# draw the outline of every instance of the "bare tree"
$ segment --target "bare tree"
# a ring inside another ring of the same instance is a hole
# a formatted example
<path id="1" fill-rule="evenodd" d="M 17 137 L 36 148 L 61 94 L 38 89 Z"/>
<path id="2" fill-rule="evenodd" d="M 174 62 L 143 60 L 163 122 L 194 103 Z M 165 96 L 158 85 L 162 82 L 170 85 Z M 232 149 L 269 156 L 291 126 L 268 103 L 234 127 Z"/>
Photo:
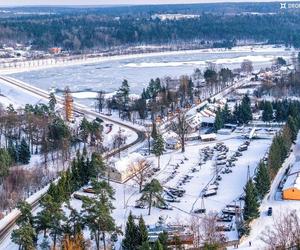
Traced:
<path id="1" fill-rule="evenodd" d="M 285 213 L 285 214 L 280 216 L 276 221 L 275 219 L 272 227 L 265 230 L 261 239 L 263 241 L 267 244 L 269 249 L 299 249 L 300 245 L 300 219 L 295 209 L 289 213 Z"/>
<path id="2" fill-rule="evenodd" d="M 241 64 L 241 70 L 244 72 L 248 73 L 248 74 L 252 72 L 253 70 L 253 65 L 252 61 L 248 60 L 244 60 Z"/>
<path id="3" fill-rule="evenodd" d="M 185 144 L 186 136 L 188 132 L 188 128 L 189 126 L 187 122 L 187 118 L 185 113 L 184 112 L 180 112 L 182 113 L 179 113 L 176 119 L 173 123 L 173 128 L 175 132 L 179 135 L 181 143 L 182 151 L 183 152 L 185 152 Z"/>
<path id="4" fill-rule="evenodd" d="M 200 237 L 201 244 L 205 244 L 209 246 L 219 247 L 223 245 L 226 241 L 226 238 L 224 234 L 219 230 L 218 229 L 219 226 L 217 221 L 218 215 L 217 213 L 211 213 L 206 215 L 201 219 L 200 226 Z"/>
<path id="5" fill-rule="evenodd" d="M 139 186 L 139 192 L 143 191 L 142 190 L 143 185 L 147 178 L 147 176 L 151 174 L 153 170 L 152 169 L 152 162 L 146 159 L 140 159 L 136 162 L 131 164 L 129 168 L 129 171 L 133 177 L 133 179 Z"/>
<path id="6" fill-rule="evenodd" d="M 97 97 L 97 104 L 98 112 L 100 113 L 102 112 L 105 101 L 105 92 L 101 90 L 101 91 L 98 92 Z"/>

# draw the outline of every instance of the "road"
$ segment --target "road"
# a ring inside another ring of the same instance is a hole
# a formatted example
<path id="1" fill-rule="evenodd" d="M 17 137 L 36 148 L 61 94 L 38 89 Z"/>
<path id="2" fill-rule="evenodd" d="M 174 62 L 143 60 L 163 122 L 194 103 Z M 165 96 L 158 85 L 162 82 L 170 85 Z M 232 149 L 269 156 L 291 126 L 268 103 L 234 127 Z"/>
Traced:
<path id="1" fill-rule="evenodd" d="M 86 107 L 80 104 L 74 103 L 74 112 L 79 113 L 83 115 L 89 115 L 93 117 L 98 117 L 105 121 L 119 125 L 121 127 L 126 128 L 132 131 L 137 134 L 137 139 L 130 143 L 123 146 L 118 149 L 115 149 L 109 152 L 104 157 L 107 158 L 117 154 L 122 151 L 126 150 L 138 144 L 143 142 L 145 138 L 144 132 L 135 127 L 128 124 L 124 122 L 118 121 L 111 118 L 90 110 Z M 40 97 L 45 99 L 49 99 L 49 93 L 41 89 L 37 88 L 25 83 L 9 77 L 0 76 L 0 80 L 4 81 L 4 82 L 13 86 L 29 92 Z M 10 234 L 14 226 L 16 221 L 20 214 L 17 211 L 14 216 L 13 216 L 5 223 L 0 226 L 0 245 L 6 237 Z M 44 194 L 42 194 L 30 203 L 33 209 L 34 209 L 38 206 L 40 201 Z M 57 103 L 63 105 L 64 99 L 60 97 L 56 96 Z"/>
<path id="2" fill-rule="evenodd" d="M 139 130 L 139 129 L 124 122 L 118 121 L 106 116 L 90 110 L 86 107 L 77 103 L 74 103 L 74 112 L 79 113 L 83 115 L 89 115 L 94 117 L 98 117 L 105 121 L 113 123 L 131 130 L 137 134 L 137 139 L 134 141 L 110 152 L 105 157 L 109 157 L 119 153 L 120 152 L 128 149 L 144 141 L 145 137 L 144 131 Z M 4 81 L 5 83 L 21 89 L 21 90 L 25 90 L 44 99 L 49 99 L 49 92 L 30 85 L 28 84 L 10 77 L 0 76 L 0 80 Z M 16 216 L 12 217 L 10 221 L 8 221 L 5 225 L 1 225 L 0 230 L 0 245 L 5 238 L 9 235 L 15 225 L 15 222 L 19 216 L 19 213 L 16 213 Z M 215 98 L 219 98 L 217 97 L 225 96 L 233 91 L 234 89 L 239 87 L 248 82 L 247 78 L 238 81 L 232 85 L 227 87 L 211 97 Z M 31 203 L 33 209 L 37 207 L 42 196 L 40 196 L 35 200 Z M 64 101 L 63 97 L 56 96 L 57 103 L 63 105 Z"/>

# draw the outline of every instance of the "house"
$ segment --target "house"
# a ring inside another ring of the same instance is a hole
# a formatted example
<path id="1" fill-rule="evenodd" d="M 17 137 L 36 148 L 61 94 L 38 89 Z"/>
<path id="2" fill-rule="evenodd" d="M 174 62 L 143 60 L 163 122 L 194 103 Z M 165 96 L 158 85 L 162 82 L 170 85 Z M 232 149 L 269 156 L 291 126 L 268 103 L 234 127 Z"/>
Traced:
<path id="1" fill-rule="evenodd" d="M 286 181 L 283 186 L 282 192 L 282 196 L 284 200 L 300 200 L 300 162 L 297 162 L 291 169 L 288 174 L 287 177 Z"/>
<path id="2" fill-rule="evenodd" d="M 129 179 L 133 176 L 134 173 L 132 172 L 134 168 L 134 164 L 137 164 L 138 161 L 144 159 L 144 157 L 139 153 L 134 152 L 127 156 L 122 158 L 121 159 L 114 162 L 108 166 L 107 173 L 106 175 L 111 179 L 118 182 L 123 182 Z"/>
<path id="3" fill-rule="evenodd" d="M 167 132 L 169 133 L 164 134 L 165 148 L 168 149 L 175 150 L 181 148 L 181 143 L 179 139 L 179 137 L 175 132 L 171 131 Z"/>

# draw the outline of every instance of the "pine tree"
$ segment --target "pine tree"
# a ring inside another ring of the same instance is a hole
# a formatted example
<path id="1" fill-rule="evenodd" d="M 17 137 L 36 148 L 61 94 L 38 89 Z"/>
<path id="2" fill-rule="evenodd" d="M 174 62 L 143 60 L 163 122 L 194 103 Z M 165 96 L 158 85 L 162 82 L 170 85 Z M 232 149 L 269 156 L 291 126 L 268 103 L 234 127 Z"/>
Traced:
<path id="1" fill-rule="evenodd" d="M 104 175 L 106 167 L 103 159 L 101 154 L 97 153 L 94 152 L 91 157 L 91 159 L 89 171 L 89 177 L 91 178 L 95 178 L 99 176 L 97 175 Z"/>
<path id="2" fill-rule="evenodd" d="M 267 101 L 264 103 L 264 107 L 263 111 L 262 116 L 263 121 L 268 122 L 270 122 L 273 118 L 273 108 L 271 102 Z"/>
<path id="3" fill-rule="evenodd" d="M 12 161 L 10 155 L 7 150 L 3 149 L 5 148 L 0 148 L 0 179 L 1 179 L 8 175 L 10 166 L 12 165 Z"/>
<path id="4" fill-rule="evenodd" d="M 150 245 L 148 241 L 144 242 L 143 243 L 139 248 L 139 250 L 151 250 L 151 249 Z"/>
<path id="5" fill-rule="evenodd" d="M 35 231 L 31 224 L 27 222 L 23 222 L 17 229 L 13 230 L 11 237 L 12 241 L 13 242 L 18 245 L 20 249 L 29 250 L 34 250 L 35 248 L 34 240 L 36 237 Z"/>
<path id="6" fill-rule="evenodd" d="M 44 233 L 44 238 L 46 235 L 48 229 L 49 231 L 53 241 L 54 249 L 57 241 L 57 238 L 62 235 L 63 232 L 62 227 L 62 223 L 65 219 L 64 213 L 62 209 L 61 208 L 61 204 L 56 202 L 53 198 L 53 197 L 48 194 L 46 194 L 43 198 L 41 202 L 41 206 L 42 210 L 38 213 L 35 219 L 37 224 L 37 230 L 38 232 L 43 231 Z"/>
<path id="7" fill-rule="evenodd" d="M 125 236 L 122 242 L 122 246 L 124 250 L 137 250 L 139 246 L 140 241 L 139 236 L 139 232 L 138 228 L 135 223 L 134 220 L 132 213 L 130 212 L 127 221 L 125 231 Z"/>
<path id="8" fill-rule="evenodd" d="M 255 179 L 255 185 L 259 198 L 262 200 L 269 190 L 270 188 L 271 182 L 269 174 L 267 167 L 262 160 L 259 164 L 257 173 Z"/>
<path id="9" fill-rule="evenodd" d="M 163 246 L 158 239 L 156 242 L 155 240 L 155 243 L 152 249 L 153 250 L 164 250 Z"/>
<path id="10" fill-rule="evenodd" d="M 13 140 L 9 140 L 7 150 L 13 163 L 17 163 L 18 159 L 17 151 L 15 145 L 12 141 Z"/>
<path id="11" fill-rule="evenodd" d="M 223 127 L 223 121 L 221 111 L 219 107 L 218 110 L 217 110 L 215 119 L 214 124 L 214 131 L 216 132 Z"/>
<path id="12" fill-rule="evenodd" d="M 30 204 L 25 201 L 20 201 L 17 205 L 17 209 L 19 209 L 20 213 L 21 213 L 19 217 L 16 222 L 18 226 L 24 223 L 29 223 L 32 227 L 33 225 L 33 217 L 31 212 L 31 208 Z"/>
<path id="13" fill-rule="evenodd" d="M 144 243 L 148 242 L 148 231 L 143 218 L 144 217 L 140 216 L 138 226 L 138 243 L 141 247 Z"/>
<path id="14" fill-rule="evenodd" d="M 158 159 L 158 167 L 160 170 L 160 158 L 163 153 L 164 149 L 164 142 L 163 138 L 161 134 L 157 134 L 157 135 L 154 141 L 153 148 L 153 152 Z"/>
<path id="15" fill-rule="evenodd" d="M 95 196 L 93 198 L 85 197 L 83 200 L 83 209 L 82 213 L 84 222 L 89 228 L 92 235 L 95 240 L 96 244 L 96 249 L 99 250 L 100 248 L 100 241 L 102 241 L 104 250 L 106 250 L 106 238 L 107 234 L 112 234 L 116 231 L 116 227 L 115 222 L 111 214 L 113 208 L 111 200 L 113 199 L 114 190 L 109 185 L 106 181 L 97 182 L 93 180 L 92 187 L 95 192 Z"/>
<path id="16" fill-rule="evenodd" d="M 31 156 L 30 149 L 25 139 L 23 138 L 22 137 L 21 143 L 18 148 L 18 158 L 20 163 L 24 164 L 28 164 L 30 161 Z"/>
<path id="17" fill-rule="evenodd" d="M 297 139 L 298 129 L 296 125 L 296 123 L 292 116 L 289 116 L 287 121 L 287 125 L 289 128 L 291 132 L 291 138 L 293 142 Z"/>
<path id="18" fill-rule="evenodd" d="M 160 242 L 163 246 L 163 250 L 168 250 L 168 233 L 164 231 L 163 232 L 159 234 L 158 238 Z"/>
<path id="19" fill-rule="evenodd" d="M 259 205 L 257 197 L 257 192 L 253 183 L 251 179 L 247 182 L 247 183 L 244 189 L 245 193 L 245 197 L 244 214 L 243 213 L 245 221 L 249 221 L 258 217 L 259 215 Z"/>
<path id="20" fill-rule="evenodd" d="M 50 93 L 49 100 L 49 110 L 53 112 L 54 112 L 56 104 L 57 104 L 57 101 L 55 96 L 54 93 Z"/>
<path id="21" fill-rule="evenodd" d="M 31 206 L 26 202 L 22 201 L 18 203 L 17 207 L 19 210 L 21 214 L 19 218 L 17 219 L 16 223 L 18 227 L 17 229 L 13 230 L 11 237 L 12 241 L 18 245 L 22 249 L 28 250 L 35 249 L 36 235 L 35 228 L 34 230 L 33 223 L 33 217 L 31 211 Z"/>
<path id="22" fill-rule="evenodd" d="M 150 215 L 152 206 L 158 206 L 163 205 L 165 204 L 162 194 L 163 189 L 160 183 L 157 179 L 152 179 L 150 183 L 147 183 L 142 191 L 142 198 L 141 196 L 140 200 L 147 203 L 148 205 L 148 215 Z"/>
<path id="23" fill-rule="evenodd" d="M 231 110 L 230 112 L 227 102 L 222 110 L 221 109 L 221 114 L 223 123 L 228 123 L 232 122 L 232 117 Z"/>

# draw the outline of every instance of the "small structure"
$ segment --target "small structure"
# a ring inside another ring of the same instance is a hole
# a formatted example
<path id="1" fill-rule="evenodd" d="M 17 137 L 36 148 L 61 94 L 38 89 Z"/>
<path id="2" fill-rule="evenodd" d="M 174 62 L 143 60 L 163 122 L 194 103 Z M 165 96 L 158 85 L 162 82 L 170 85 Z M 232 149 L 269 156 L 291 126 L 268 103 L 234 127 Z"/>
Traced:
<path id="1" fill-rule="evenodd" d="M 300 162 L 297 162 L 291 169 L 289 173 L 288 174 L 287 178 L 282 190 L 282 196 L 284 200 L 300 200 Z"/>
<path id="2" fill-rule="evenodd" d="M 52 54 L 60 54 L 62 50 L 60 47 L 53 47 L 49 49 L 49 52 Z"/>
<path id="3" fill-rule="evenodd" d="M 223 129 L 219 129 L 217 132 L 218 134 L 223 135 L 230 135 L 232 131 L 231 129 L 221 128 Z"/>
<path id="4" fill-rule="evenodd" d="M 179 136 L 174 132 L 170 131 L 164 135 L 165 147 L 167 149 L 175 150 L 181 148 L 181 144 L 179 138 Z"/>
<path id="5" fill-rule="evenodd" d="M 64 97 L 64 103 L 65 117 L 68 122 L 74 121 L 73 120 L 73 102 L 74 102 L 69 88 L 67 87 L 65 88 Z"/>
<path id="6" fill-rule="evenodd" d="M 205 142 L 206 141 L 212 141 L 216 140 L 217 137 L 215 133 L 210 133 L 212 134 L 204 134 L 200 135 L 200 139 Z"/>

